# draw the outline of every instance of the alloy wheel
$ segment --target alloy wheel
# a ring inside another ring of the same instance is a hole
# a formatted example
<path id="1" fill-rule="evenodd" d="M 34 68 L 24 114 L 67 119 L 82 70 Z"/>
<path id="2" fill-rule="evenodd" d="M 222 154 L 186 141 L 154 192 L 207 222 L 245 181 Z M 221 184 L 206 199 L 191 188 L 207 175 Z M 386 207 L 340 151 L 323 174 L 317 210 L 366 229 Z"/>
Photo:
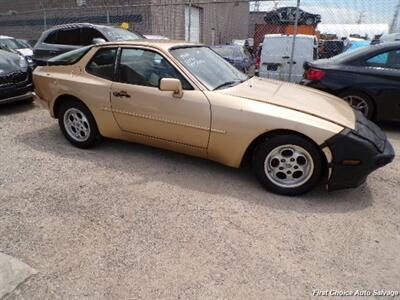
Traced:
<path id="1" fill-rule="evenodd" d="M 70 108 L 65 112 L 64 117 L 64 124 L 66 131 L 71 138 L 78 142 L 84 142 L 89 139 L 91 130 L 88 119 L 83 112 L 76 108 Z"/>
<path id="2" fill-rule="evenodd" d="M 275 148 L 268 154 L 265 160 L 264 167 L 265 173 L 269 180 L 278 186 L 285 188 L 293 188 L 301 186 L 309 180 L 313 174 L 314 170 L 314 162 L 309 152 L 303 148 L 297 145 L 283 145 Z"/>
<path id="3" fill-rule="evenodd" d="M 343 99 L 349 103 L 352 108 L 361 112 L 367 117 L 369 113 L 369 106 L 367 101 L 361 97 L 356 95 L 347 95 L 349 96 L 345 96 Z"/>

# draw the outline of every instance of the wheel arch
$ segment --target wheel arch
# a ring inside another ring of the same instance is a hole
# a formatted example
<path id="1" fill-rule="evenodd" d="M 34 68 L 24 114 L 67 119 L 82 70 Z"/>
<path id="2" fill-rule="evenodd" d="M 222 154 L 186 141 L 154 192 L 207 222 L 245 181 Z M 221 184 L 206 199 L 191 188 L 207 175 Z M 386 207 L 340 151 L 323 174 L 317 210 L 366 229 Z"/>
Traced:
<path id="1" fill-rule="evenodd" d="M 357 88 L 347 87 L 343 89 L 342 88 L 339 92 L 338 90 L 337 96 L 341 99 L 343 95 L 351 92 L 360 93 L 366 95 L 371 101 L 373 105 L 373 112 L 372 119 L 376 118 L 377 113 L 378 111 L 378 107 L 377 102 L 375 98 L 371 92 L 365 89 Z"/>
<path id="2" fill-rule="evenodd" d="M 58 118 L 59 110 L 62 104 L 68 101 L 79 102 L 85 106 L 89 111 L 91 111 L 87 105 L 80 99 L 79 98 L 72 95 L 67 94 L 63 94 L 63 95 L 58 96 L 54 102 L 51 112 L 55 118 Z"/>
<path id="3" fill-rule="evenodd" d="M 312 143 L 318 150 L 322 159 L 324 169 L 327 166 L 328 162 L 327 158 L 323 152 L 321 148 L 316 142 L 307 136 L 297 131 L 286 129 L 276 129 L 274 130 L 268 131 L 261 134 L 252 141 L 247 148 L 243 156 L 241 163 L 242 166 L 247 163 L 248 163 L 257 147 L 260 143 L 266 139 L 281 135 L 290 134 L 298 136 L 303 138 Z"/>

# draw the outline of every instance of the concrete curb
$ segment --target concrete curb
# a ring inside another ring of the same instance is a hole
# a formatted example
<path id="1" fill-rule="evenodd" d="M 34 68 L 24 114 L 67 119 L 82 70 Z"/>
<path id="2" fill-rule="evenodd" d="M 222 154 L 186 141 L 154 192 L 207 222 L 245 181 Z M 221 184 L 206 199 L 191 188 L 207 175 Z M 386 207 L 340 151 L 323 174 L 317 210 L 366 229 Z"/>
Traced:
<path id="1" fill-rule="evenodd" d="M 1 253 L 0 254 L 0 299 L 4 298 L 15 290 L 18 286 L 24 282 L 33 275 L 37 274 L 37 271 L 26 264 L 11 256 Z"/>

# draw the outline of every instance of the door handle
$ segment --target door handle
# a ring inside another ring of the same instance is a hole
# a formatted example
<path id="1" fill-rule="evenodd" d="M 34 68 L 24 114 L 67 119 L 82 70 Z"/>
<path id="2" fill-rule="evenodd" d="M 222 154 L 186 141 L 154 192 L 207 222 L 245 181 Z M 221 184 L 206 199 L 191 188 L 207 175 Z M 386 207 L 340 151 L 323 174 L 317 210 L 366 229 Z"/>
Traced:
<path id="1" fill-rule="evenodd" d="M 289 59 L 291 57 L 287 56 L 282 56 L 282 59 Z"/>
<path id="2" fill-rule="evenodd" d="M 124 97 L 129 98 L 132 97 L 125 91 L 121 91 L 117 92 L 113 92 L 113 96 L 118 97 L 122 97 L 120 98 Z"/>

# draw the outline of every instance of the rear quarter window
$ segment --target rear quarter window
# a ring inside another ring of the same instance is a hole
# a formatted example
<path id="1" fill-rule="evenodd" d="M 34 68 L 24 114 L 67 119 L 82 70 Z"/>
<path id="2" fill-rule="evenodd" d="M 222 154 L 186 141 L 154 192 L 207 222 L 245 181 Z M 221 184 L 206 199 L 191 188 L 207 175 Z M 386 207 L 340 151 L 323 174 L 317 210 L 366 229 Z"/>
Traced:
<path id="1" fill-rule="evenodd" d="M 114 79 L 115 63 L 117 52 L 117 48 L 104 48 L 98 50 L 94 55 L 86 67 L 86 71 L 90 74 L 99 77 L 112 81 Z"/>
<path id="2" fill-rule="evenodd" d="M 92 47 L 93 46 L 88 46 L 86 47 L 80 48 L 76 50 L 70 51 L 52 58 L 48 60 L 48 65 L 71 65 L 76 63 L 84 56 L 85 56 Z"/>

